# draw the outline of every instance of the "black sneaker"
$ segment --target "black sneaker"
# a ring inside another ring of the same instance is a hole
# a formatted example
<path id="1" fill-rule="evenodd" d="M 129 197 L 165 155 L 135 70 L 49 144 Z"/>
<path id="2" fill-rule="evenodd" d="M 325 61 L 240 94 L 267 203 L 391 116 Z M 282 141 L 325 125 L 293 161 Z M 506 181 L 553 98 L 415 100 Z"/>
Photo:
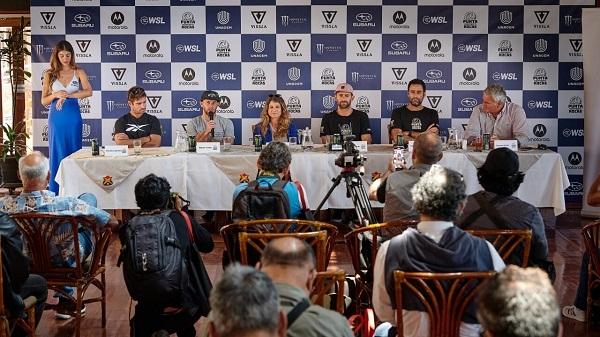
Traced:
<path id="1" fill-rule="evenodd" d="M 69 319 L 74 316 L 75 308 L 75 303 L 65 298 L 61 297 L 60 296 L 58 306 L 55 312 L 55 319 L 65 320 Z M 81 316 L 85 316 L 86 311 L 86 307 L 84 304 L 81 310 Z"/>

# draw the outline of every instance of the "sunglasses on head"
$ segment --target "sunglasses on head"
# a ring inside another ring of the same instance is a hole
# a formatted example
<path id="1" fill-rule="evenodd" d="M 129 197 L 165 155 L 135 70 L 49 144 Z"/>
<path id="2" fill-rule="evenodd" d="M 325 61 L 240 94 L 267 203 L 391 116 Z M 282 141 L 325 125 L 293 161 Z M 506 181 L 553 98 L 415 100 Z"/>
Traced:
<path id="1" fill-rule="evenodd" d="M 271 98 L 275 97 L 279 98 L 282 96 L 279 94 L 269 94 L 268 97 Z"/>

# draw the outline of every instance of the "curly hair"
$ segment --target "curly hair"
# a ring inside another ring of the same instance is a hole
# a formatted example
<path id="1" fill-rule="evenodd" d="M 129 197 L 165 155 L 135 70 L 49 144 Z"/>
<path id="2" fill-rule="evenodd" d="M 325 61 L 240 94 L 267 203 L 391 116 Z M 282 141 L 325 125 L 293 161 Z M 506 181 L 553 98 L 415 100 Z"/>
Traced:
<path id="1" fill-rule="evenodd" d="M 261 120 L 259 123 L 261 131 L 263 138 L 267 132 L 268 128 L 270 127 L 271 119 L 268 114 L 269 106 L 271 102 L 278 103 L 281 108 L 281 115 L 279 118 L 279 122 L 276 130 L 274 130 L 273 139 L 278 138 L 286 137 L 288 133 L 288 129 L 290 125 L 291 121 L 290 122 L 291 117 L 284 100 L 280 95 L 269 95 L 262 110 L 261 115 Z"/>
<path id="2" fill-rule="evenodd" d="M 65 40 L 60 40 L 55 46 L 51 55 L 50 62 L 50 67 L 47 71 L 50 75 L 50 83 L 54 82 L 59 77 L 59 73 L 62 68 L 58 57 L 58 53 L 62 51 L 68 51 L 71 55 L 70 66 L 75 70 L 79 69 L 75 62 L 75 53 L 73 47 L 69 42 Z"/>
<path id="3" fill-rule="evenodd" d="M 458 215 L 458 207 L 466 198 L 466 187 L 462 175 L 454 170 L 448 169 L 436 164 L 432 166 L 428 172 L 424 174 L 411 190 L 414 206 L 418 213 L 429 216 L 437 220 L 450 221 L 454 221 Z"/>
<path id="4" fill-rule="evenodd" d="M 153 174 L 149 174 L 137 182 L 135 186 L 135 196 L 137 205 L 140 209 L 145 211 L 157 209 L 165 209 L 169 200 L 171 187 L 169 183 L 165 178 L 157 176 Z"/>
<path id="5" fill-rule="evenodd" d="M 273 173 L 282 173 L 285 168 L 289 167 L 291 160 L 291 153 L 287 145 L 281 142 L 274 141 L 269 143 L 266 147 L 264 147 L 259 156 L 257 163 L 260 169 L 266 171 Z"/>

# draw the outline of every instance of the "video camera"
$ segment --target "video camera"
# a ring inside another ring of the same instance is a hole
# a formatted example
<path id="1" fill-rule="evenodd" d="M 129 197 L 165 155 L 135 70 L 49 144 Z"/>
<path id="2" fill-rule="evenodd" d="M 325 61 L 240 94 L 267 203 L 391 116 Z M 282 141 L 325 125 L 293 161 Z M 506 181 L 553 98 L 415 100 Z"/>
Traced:
<path id="1" fill-rule="evenodd" d="M 355 137 L 354 135 L 344 136 L 343 148 L 342 152 L 335 161 L 335 165 L 344 168 L 355 168 L 364 166 L 366 159 L 359 151 L 353 141 Z M 361 174 L 365 173 L 361 169 Z"/>

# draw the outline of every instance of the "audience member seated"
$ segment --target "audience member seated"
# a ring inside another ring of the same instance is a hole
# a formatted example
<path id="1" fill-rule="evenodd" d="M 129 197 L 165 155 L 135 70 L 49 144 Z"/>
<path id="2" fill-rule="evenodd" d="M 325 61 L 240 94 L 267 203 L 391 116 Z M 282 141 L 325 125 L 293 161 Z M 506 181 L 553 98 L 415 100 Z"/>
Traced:
<path id="1" fill-rule="evenodd" d="M 233 196 L 233 221 L 256 219 L 273 218 L 295 218 L 304 217 L 309 207 L 305 195 L 304 187 L 298 181 L 291 181 L 290 176 L 291 153 L 287 145 L 281 142 L 270 142 L 261 152 L 257 161 L 258 171 L 258 176 L 256 180 L 249 183 L 242 183 L 236 187 Z M 279 198 L 270 198 L 266 195 L 261 193 L 252 193 L 257 189 L 264 190 L 283 191 L 282 196 L 288 200 L 282 202 L 286 209 L 280 210 Z"/>
<path id="2" fill-rule="evenodd" d="M 507 148 L 498 148 L 489 152 L 485 162 L 478 170 L 478 176 L 479 182 L 484 189 L 468 197 L 466 206 L 456 223 L 461 229 L 533 229 L 532 246 L 528 266 L 539 266 L 546 270 L 552 275 L 554 271 L 552 262 L 548 262 L 548 246 L 542 216 L 536 207 L 511 195 L 518 189 L 524 178 L 524 173 L 519 171 L 519 159 L 515 152 Z M 522 248 L 516 250 L 510 260 L 512 264 L 521 265 Z"/>
<path id="3" fill-rule="evenodd" d="M 253 135 L 261 135 L 263 144 L 274 141 L 287 142 L 290 137 L 297 137 L 298 135 L 297 128 L 291 119 L 291 117 L 284 100 L 282 98 L 280 94 L 270 94 L 267 99 L 261 113 L 261 121 L 253 127 Z"/>
<path id="4" fill-rule="evenodd" d="M 135 332 L 135 337 L 143 337 L 150 336 L 156 331 L 165 330 L 171 333 L 176 332 L 179 337 L 196 335 L 194 324 L 202 316 L 206 316 L 209 312 L 207 283 L 210 288 L 210 280 L 207 280 L 206 270 L 197 251 L 208 253 L 213 250 L 214 244 L 210 233 L 191 219 L 192 239 L 188 231 L 188 226 L 182 214 L 176 211 L 171 211 L 168 215 L 174 226 L 183 260 L 187 271 L 188 279 L 181 282 L 187 286 L 179 291 L 179 295 L 159 304 L 151 301 L 139 300 L 135 309 L 135 315 L 132 320 L 132 325 Z M 155 214 L 160 214 L 166 210 L 171 194 L 171 186 L 165 178 L 151 174 L 139 180 L 135 187 L 135 198 L 141 213 L 129 221 L 129 226 L 139 221 L 140 217 Z"/>
<path id="5" fill-rule="evenodd" d="M 453 222 L 464 206 L 466 188 L 462 177 L 459 173 L 436 164 L 416 183 L 412 190 L 414 206 L 421 216 L 417 229 L 409 228 L 402 233 L 383 243 L 377 255 L 374 268 L 374 278 L 373 301 L 375 313 L 380 320 L 390 324 L 383 324 L 377 328 L 377 335 L 385 335 L 382 330 L 389 329 L 391 325 L 395 325 L 395 310 L 402 305 L 404 324 L 404 337 L 429 336 L 429 318 L 427 314 L 414 296 L 405 296 L 403 304 L 395 304 L 394 270 L 433 272 L 459 272 L 501 270 L 506 266 L 492 245 L 484 239 L 475 237 L 454 226 Z M 475 317 L 475 313 L 467 310 L 460 329 L 460 336 L 479 336 L 481 328 Z"/>
<path id="6" fill-rule="evenodd" d="M 479 321 L 486 331 L 485 337 L 561 337 L 562 331 L 559 309 L 554 288 L 546 274 L 537 268 L 528 268 L 524 269 L 516 266 L 508 266 L 505 270 L 495 276 L 484 285 L 479 296 L 477 314 Z"/>
<path id="7" fill-rule="evenodd" d="M 100 226 L 110 225 L 114 229 L 117 225 L 117 220 L 112 216 L 103 210 L 96 208 L 96 199 L 92 194 L 86 193 L 81 195 L 77 198 L 70 196 L 55 196 L 54 192 L 46 190 L 50 176 L 48 159 L 39 151 L 35 151 L 30 154 L 19 159 L 19 174 L 23 184 L 23 192 L 15 198 L 7 197 L 0 199 L 0 211 L 8 213 L 43 212 L 57 213 L 63 215 L 88 215 L 94 217 L 96 222 Z M 65 224 L 55 232 L 54 246 L 49 253 L 56 266 L 75 267 L 75 261 L 72 236 L 70 225 Z M 88 257 L 93 250 L 92 233 L 87 229 L 81 227 L 78 232 L 79 247 L 82 260 Z M 60 295 L 54 295 L 59 297 L 59 304 L 55 316 L 59 319 L 70 319 L 75 309 L 75 303 Z M 75 291 L 69 287 L 64 289 L 69 295 Z M 81 313 L 85 314 L 85 305 Z"/>
<path id="8" fill-rule="evenodd" d="M 388 222 L 393 220 L 412 219 L 416 219 L 418 215 L 413 206 L 411 188 L 415 185 L 422 175 L 426 173 L 432 165 L 437 163 L 443 156 L 441 139 L 437 134 L 429 132 L 425 132 L 416 137 L 413 148 L 412 157 L 413 165 L 408 169 L 393 172 L 389 169 L 382 178 L 376 180 L 371 185 L 369 189 L 369 198 L 385 204 L 383 210 L 383 221 Z"/>
<path id="9" fill-rule="evenodd" d="M 134 86 L 128 90 L 128 104 L 131 111 L 122 116 L 115 122 L 114 129 L 114 139 L 116 144 L 123 145 L 133 146 L 133 140 L 140 139 L 142 147 L 159 147 L 161 143 L 162 130 L 160 122 L 156 116 L 146 113 L 146 106 L 147 98 L 144 89 L 138 86 Z"/>
<path id="10" fill-rule="evenodd" d="M 280 308 L 275 285 L 266 274 L 256 269 L 246 266 L 242 266 L 235 264 L 226 269 L 221 279 L 215 286 L 210 295 L 211 312 L 209 316 L 209 336 L 214 337 L 285 337 L 287 324 L 286 315 Z"/>
<path id="11" fill-rule="evenodd" d="M 288 314 L 288 337 L 349 337 L 354 336 L 345 317 L 336 312 L 317 305 L 311 305 L 309 297 L 316 274 L 316 262 L 314 253 L 311 247 L 305 242 L 293 237 L 276 239 L 268 243 L 263 252 L 260 264 L 260 269 L 273 280 L 278 293 L 280 306 Z"/>

